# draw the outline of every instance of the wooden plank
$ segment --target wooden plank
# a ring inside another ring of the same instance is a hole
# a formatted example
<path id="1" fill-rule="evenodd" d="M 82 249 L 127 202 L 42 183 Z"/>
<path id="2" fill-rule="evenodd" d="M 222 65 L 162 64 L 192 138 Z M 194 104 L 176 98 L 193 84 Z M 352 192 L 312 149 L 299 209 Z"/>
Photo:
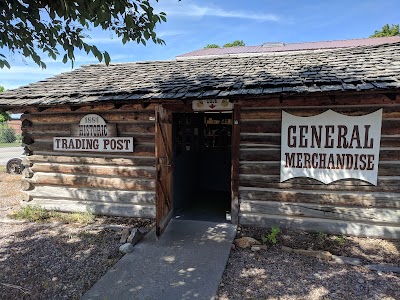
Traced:
<path id="1" fill-rule="evenodd" d="M 242 120 L 242 124 L 241 131 L 244 133 L 281 133 L 281 121 L 276 119 L 268 120 L 262 120 L 258 119 L 256 120 L 248 120 L 246 121 Z M 400 134 L 400 119 L 383 119 L 382 122 L 382 129 L 381 134 L 385 135 L 389 135 Z"/>
<path id="2" fill-rule="evenodd" d="M 93 165 L 60 164 L 56 163 L 37 163 L 32 166 L 31 170 L 34 172 L 66 173 L 69 174 L 98 175 L 125 177 L 150 178 L 155 178 L 155 168 L 150 166 L 146 167 L 147 166 L 115 166 Z"/>
<path id="3" fill-rule="evenodd" d="M 240 164 L 240 174 L 253 175 L 280 175 L 280 162 L 273 161 L 271 162 L 262 161 L 260 162 L 251 162 L 242 161 Z M 399 161 L 395 162 L 380 162 L 378 169 L 378 176 L 400 176 L 400 162 Z"/>
<path id="4" fill-rule="evenodd" d="M 308 178 L 293 178 L 284 182 L 280 182 L 280 176 L 276 175 L 253 175 L 241 174 L 239 177 L 240 186 L 249 187 L 266 188 L 301 189 L 309 189 L 340 190 L 377 191 L 400 192 L 400 177 L 392 176 L 382 176 L 378 177 L 378 182 L 376 186 L 364 181 L 352 179 L 343 179 L 326 185 L 314 179 Z"/>
<path id="5" fill-rule="evenodd" d="M 377 223 L 400 224 L 400 208 L 391 209 L 389 208 L 371 208 L 349 207 L 326 205 L 320 205 L 304 203 L 275 202 L 273 201 L 255 201 L 243 200 L 241 202 L 240 209 L 241 213 L 257 213 L 271 215 L 279 215 L 317 218 L 356 221 L 371 223 Z"/>
<path id="6" fill-rule="evenodd" d="M 103 155 L 100 157 L 86 156 L 80 155 L 82 156 L 60 156 L 38 155 L 33 155 L 25 158 L 31 163 L 61 163 L 72 164 L 95 165 L 99 165 L 122 166 L 155 166 L 155 161 L 154 157 L 133 157 L 125 158 Z"/>
<path id="7" fill-rule="evenodd" d="M 400 239 L 400 227 L 398 226 L 378 225 L 359 222 L 354 222 L 339 220 L 332 220 L 317 218 L 292 217 L 260 214 L 240 214 L 239 218 L 240 224 L 245 225 L 269 228 L 273 226 L 278 226 L 282 228 L 302 230 L 313 232 L 322 232 L 330 234 L 336 234 L 369 237 L 395 239 Z"/>
<path id="8" fill-rule="evenodd" d="M 97 188 L 76 188 L 61 186 L 45 186 L 37 185 L 34 189 L 25 193 L 30 198 L 25 198 L 25 200 L 31 200 L 36 198 L 57 199 L 65 199 L 91 201 L 98 202 L 117 203 L 147 204 L 145 205 L 155 204 L 155 191 L 142 191 L 120 190 L 109 190 Z"/>
<path id="9" fill-rule="evenodd" d="M 127 133 L 123 132 L 125 133 L 119 133 L 118 136 L 121 137 L 133 137 L 134 139 L 134 144 L 142 144 L 155 143 L 155 135 L 152 133 L 149 134 L 145 133 L 141 134 L 131 133 L 127 132 Z M 52 143 L 53 139 L 53 137 L 69 137 L 71 136 L 69 132 L 58 132 L 60 133 L 55 133 L 50 135 L 46 133 L 45 134 L 39 133 L 32 133 L 31 137 L 37 142 Z"/>
<path id="10" fill-rule="evenodd" d="M 240 148 L 240 123 L 241 125 L 240 119 L 241 115 L 239 106 L 235 105 L 233 113 L 232 143 L 231 148 L 231 222 L 234 224 L 238 224 L 239 206 L 239 157 L 240 151 L 239 146 Z"/>
<path id="11" fill-rule="evenodd" d="M 359 192 L 355 193 L 351 191 L 323 190 L 301 190 L 299 189 L 283 190 L 271 188 L 262 188 L 240 187 L 239 190 L 239 196 L 241 201 L 245 201 L 249 200 L 254 201 L 271 201 L 280 202 L 303 203 L 310 203 L 324 205 L 336 205 L 351 206 L 393 208 L 400 208 L 400 193 L 378 192 Z"/>
<path id="12" fill-rule="evenodd" d="M 338 105 L 334 106 L 328 106 L 318 107 L 314 106 L 310 107 L 268 107 L 246 110 L 245 108 L 242 112 L 241 117 L 243 120 L 260 119 L 281 119 L 282 114 L 282 110 L 283 110 L 293 115 L 298 116 L 306 117 L 313 116 L 320 114 L 330 109 L 338 113 L 343 114 L 349 116 L 362 116 L 374 112 L 379 109 L 374 106 L 351 106 L 353 105 L 341 106 Z M 383 107 L 383 119 L 390 118 L 400 118 L 400 105 L 392 105 Z"/>
<path id="13" fill-rule="evenodd" d="M 155 188 L 155 181 L 151 179 L 136 179 L 116 178 L 102 177 L 92 176 L 76 175 L 53 173 L 35 173 L 33 177 L 29 181 L 34 184 L 51 185 L 59 185 L 79 187 L 106 188 L 121 190 L 137 190 L 139 191 L 144 190 L 153 191 Z"/>
<path id="14" fill-rule="evenodd" d="M 123 152 L 123 155 L 147 156 L 154 156 L 155 154 L 155 145 L 152 143 L 148 143 L 146 144 L 138 144 L 134 146 L 134 152 Z M 52 141 L 50 142 L 36 142 L 32 144 L 27 146 L 29 150 L 34 152 L 52 151 L 53 149 L 53 143 Z M 114 152 L 109 152 L 107 153 L 112 153 L 115 155 L 119 155 L 122 153 Z M 85 151 L 83 152 L 90 153 L 99 153 L 98 151 L 88 152 L 90 151 Z M 80 153 L 79 152 L 78 149 L 76 152 Z"/>
<path id="15" fill-rule="evenodd" d="M 55 124 L 34 124 L 28 127 L 22 127 L 22 130 L 30 134 L 38 133 L 38 132 L 50 134 L 57 134 L 61 132 L 70 133 L 70 128 L 71 123 L 64 123 L 60 122 Z M 126 132 L 149 133 L 154 133 L 154 122 L 150 122 L 130 123 L 117 123 L 117 132 Z"/>
<path id="16" fill-rule="evenodd" d="M 26 203 L 25 205 L 38 205 L 48 210 L 52 210 L 64 212 L 90 212 L 98 215 L 119 216 L 126 217 L 149 218 L 155 218 L 155 205 L 137 205 L 121 203 L 99 203 L 88 201 L 77 201 L 57 199 L 58 200 L 48 199 L 41 199 L 39 198 Z"/>
<path id="17" fill-rule="evenodd" d="M 360 92 L 354 93 L 346 92 L 328 93 L 317 95 L 285 95 L 282 99 L 278 96 L 268 96 L 262 97 L 258 96 L 253 99 L 240 99 L 236 102 L 243 107 L 282 107 L 305 106 L 332 106 L 349 105 L 356 106 L 354 105 L 364 106 L 375 105 L 380 106 L 398 104 L 398 98 L 394 101 L 389 99 L 383 94 L 374 94 L 369 91 L 365 92 Z M 328 96 L 335 95 L 335 103 L 333 103 L 330 97 Z"/>
<path id="18" fill-rule="evenodd" d="M 241 133 L 241 148 L 249 148 L 260 147 L 258 148 L 279 147 L 280 149 L 281 143 L 281 137 L 280 133 L 269 134 L 261 133 Z M 400 135 L 381 135 L 380 147 L 396 147 L 400 148 Z M 251 147 L 247 145 L 252 145 Z"/>
<path id="19" fill-rule="evenodd" d="M 64 123 L 78 124 L 83 117 L 89 112 L 75 111 L 74 112 L 53 114 L 46 113 L 46 114 L 39 113 L 26 115 L 23 116 L 23 119 L 29 120 L 33 124 L 45 124 L 49 123 L 54 124 L 60 122 L 60 119 Z M 99 114 L 107 123 L 126 122 L 148 121 L 154 117 L 154 111 L 125 111 L 116 110 L 104 112 L 94 111 L 90 113 Z"/>
<path id="20" fill-rule="evenodd" d="M 258 148 L 254 149 L 250 148 L 240 149 L 240 161 L 280 161 L 280 157 L 281 153 L 280 149 L 270 148 Z M 381 148 L 380 152 L 379 159 L 383 161 L 400 161 L 400 148 Z"/>

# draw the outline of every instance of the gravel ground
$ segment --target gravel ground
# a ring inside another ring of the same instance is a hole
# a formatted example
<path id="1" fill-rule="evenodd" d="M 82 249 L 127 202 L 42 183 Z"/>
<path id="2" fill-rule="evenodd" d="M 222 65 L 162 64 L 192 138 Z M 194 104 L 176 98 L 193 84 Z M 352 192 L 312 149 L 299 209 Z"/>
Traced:
<path id="1" fill-rule="evenodd" d="M 400 299 L 400 277 L 392 273 L 385 273 L 370 271 L 361 266 L 342 265 L 331 261 L 323 261 L 319 259 L 282 251 L 282 246 L 300 249 L 329 251 L 333 254 L 358 258 L 362 260 L 363 264 L 374 263 L 386 263 L 400 265 L 400 241 L 350 237 L 338 237 L 321 234 L 312 234 L 299 231 L 288 231 L 284 230 L 278 238 L 278 243 L 265 250 L 254 252 L 248 249 L 236 248 L 232 250 L 218 293 L 217 299 L 221 300 L 232 299 L 377 299 Z M 266 233 L 266 229 L 242 227 L 237 236 L 249 236 L 260 240 L 261 233 Z"/>
<path id="2" fill-rule="evenodd" d="M 254 252 L 248 249 L 233 248 L 216 298 L 220 300 L 233 299 L 400 299 L 400 277 L 394 274 L 370 271 L 363 267 L 342 265 L 296 254 L 282 251 L 281 246 L 296 248 L 329 251 L 333 254 L 360 258 L 364 264 L 373 263 L 387 263 L 400 265 L 400 242 L 365 238 L 328 236 L 323 234 L 311 234 L 299 231 L 283 231 L 278 238 L 278 243 L 265 250 Z M 118 252 L 119 242 L 119 235 L 112 231 L 101 230 L 94 227 L 70 224 L 0 223 L 0 299 L 77 299 L 97 281 L 122 255 Z M 0 172 L 0 220 L 19 207 L 20 196 L 19 187 L 20 176 L 12 176 Z M 147 225 L 152 221 L 121 218 L 98 217 L 94 224 L 119 224 L 129 227 Z M 249 236 L 259 239 L 266 229 L 242 227 L 238 232 L 238 237 Z"/>
<path id="3" fill-rule="evenodd" d="M 45 223 L 4 223 L 6 215 L 19 208 L 19 183 L 20 177 L 0 173 L 0 299 L 78 299 L 86 291 L 112 266 L 123 256 L 118 250 L 120 245 L 119 241 L 120 235 L 113 231 L 103 230 L 91 225 L 104 224 L 119 224 L 126 228 L 147 225 L 153 221 L 128 218 L 102 217 L 97 217 L 94 223 L 88 226 L 75 224 Z"/>

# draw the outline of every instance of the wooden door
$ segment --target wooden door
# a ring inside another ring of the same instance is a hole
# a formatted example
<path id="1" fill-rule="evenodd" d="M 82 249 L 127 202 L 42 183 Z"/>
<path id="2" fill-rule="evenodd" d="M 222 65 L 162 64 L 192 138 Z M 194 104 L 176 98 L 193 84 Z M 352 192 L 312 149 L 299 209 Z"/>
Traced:
<path id="1" fill-rule="evenodd" d="M 160 105 L 155 107 L 156 118 L 155 139 L 156 171 L 156 235 L 159 236 L 162 234 L 171 218 L 173 213 L 172 196 L 172 165 L 173 161 L 172 142 L 172 113 L 169 112 Z"/>

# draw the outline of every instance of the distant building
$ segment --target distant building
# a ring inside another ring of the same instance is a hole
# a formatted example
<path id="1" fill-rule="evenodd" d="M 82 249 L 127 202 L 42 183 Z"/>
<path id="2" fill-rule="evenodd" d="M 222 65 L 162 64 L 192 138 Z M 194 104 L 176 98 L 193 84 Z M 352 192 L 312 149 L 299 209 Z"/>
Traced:
<path id="1" fill-rule="evenodd" d="M 15 131 L 15 133 L 20 135 L 22 134 L 21 125 L 21 119 L 20 121 L 21 114 L 10 114 L 11 120 L 7 121 L 7 125 Z"/>

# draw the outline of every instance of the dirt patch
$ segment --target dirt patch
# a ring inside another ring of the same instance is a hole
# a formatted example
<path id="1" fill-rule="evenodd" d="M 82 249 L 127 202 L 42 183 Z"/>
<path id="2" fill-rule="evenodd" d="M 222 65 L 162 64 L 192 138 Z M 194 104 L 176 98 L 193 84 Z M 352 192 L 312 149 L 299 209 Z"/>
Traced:
<path id="1" fill-rule="evenodd" d="M 4 217 L 20 207 L 19 205 L 22 195 L 20 182 L 21 182 L 21 175 L 11 175 L 0 171 L 0 218 Z"/>
<path id="2" fill-rule="evenodd" d="M 108 217 L 96 217 L 93 223 L 89 225 L 50 223 L 0 223 L 0 299 L 77 299 L 95 283 L 98 279 L 123 256 L 119 251 L 119 235 L 116 231 L 99 229 L 95 224 L 116 224 L 126 228 L 133 227 L 139 227 L 152 224 L 151 220 L 143 219 Z M 20 208 L 20 176 L 0 173 L 0 219 Z"/>
<path id="3" fill-rule="evenodd" d="M 218 299 L 343 299 L 400 299 L 400 277 L 392 273 L 385 273 L 370 271 L 361 266 L 342 265 L 332 261 L 326 261 L 283 251 L 281 247 L 285 246 L 297 249 L 324 250 L 336 255 L 347 256 L 361 259 L 363 264 L 374 263 L 386 263 L 400 265 L 400 244 L 398 240 L 388 240 L 327 235 L 323 233 L 314 234 L 293 230 L 282 230 L 276 245 L 269 246 L 267 250 L 253 252 L 248 249 L 237 249 L 232 250 L 218 293 Z M 266 229 L 259 228 L 241 227 L 237 237 L 249 236 L 260 240 L 262 234 L 267 233 Z"/>

